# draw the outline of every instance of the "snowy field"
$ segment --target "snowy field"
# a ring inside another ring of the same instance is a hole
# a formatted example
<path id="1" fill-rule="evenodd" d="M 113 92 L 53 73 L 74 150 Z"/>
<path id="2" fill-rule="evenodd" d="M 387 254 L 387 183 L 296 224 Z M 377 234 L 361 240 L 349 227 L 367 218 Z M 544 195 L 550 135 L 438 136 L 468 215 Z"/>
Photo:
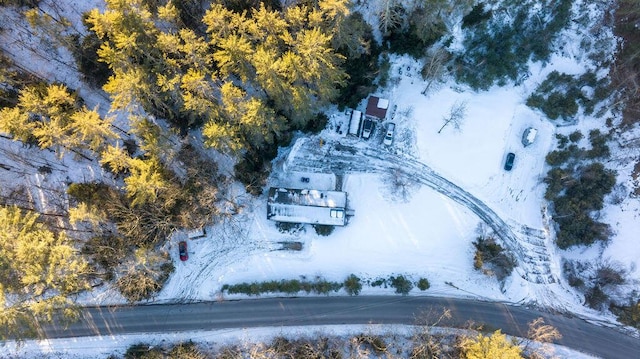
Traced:
<path id="1" fill-rule="evenodd" d="M 416 281 L 423 276 L 431 282 L 431 288 L 424 293 L 415 288 L 410 294 L 471 297 L 515 303 L 549 303 L 548 299 L 536 298 L 536 286 L 514 274 L 504 287 L 495 279 L 473 269 L 474 241 L 480 218 L 461 204 L 426 186 L 413 186 L 407 199 L 394 195 L 383 174 L 348 170 L 342 181 L 342 189 L 348 193 L 350 207 L 356 211 L 346 227 L 336 229 L 329 237 L 318 236 L 310 225 L 295 233 L 282 233 L 266 217 L 266 196 L 251 198 L 238 186 L 237 194 L 245 210 L 234 218 L 207 229 L 207 237 L 189 241 L 189 261 L 178 260 L 177 242 L 186 238 L 186 232 L 177 232 L 167 245 L 175 261 L 176 270 L 157 298 L 157 302 L 192 301 L 230 298 L 221 293 L 221 285 L 252 281 L 324 277 L 329 280 L 341 281 L 352 273 L 367 281 L 402 274 Z M 555 147 L 555 135 L 604 127 L 602 119 L 584 117 L 574 126 L 558 128 L 539 113 L 524 105 L 526 98 L 552 70 L 581 75 L 586 69 L 580 50 L 566 49 L 544 66 L 532 63 L 529 77 L 519 86 L 508 85 L 477 93 L 449 81 L 423 94 L 426 84 L 419 75 L 421 64 L 405 57 L 392 57 L 390 86 L 375 94 L 390 99 L 389 120 L 397 124 L 394 144 L 388 149 L 382 145 L 382 124 L 378 124 L 370 141 L 347 139 L 335 132 L 335 124 L 346 119 L 347 115 L 334 109 L 328 112 L 331 118 L 330 126 L 313 140 L 322 138 L 324 142 L 348 142 L 361 149 L 376 148 L 419 161 L 482 201 L 513 228 L 527 227 L 544 234 L 553 274 L 561 279 L 560 264 L 562 256 L 596 262 L 602 259 L 619 263 L 628 270 L 631 282 L 627 290 L 638 289 L 640 249 L 636 242 L 640 228 L 638 199 L 627 197 L 620 205 L 607 204 L 599 219 L 612 225 L 615 233 L 609 245 L 559 251 L 552 246 L 554 232 L 548 220 L 542 180 L 549 168 L 544 161 L 545 155 Z M 70 79 L 70 85 L 77 86 L 90 106 L 99 105 L 102 112 L 109 108 L 102 93 L 91 93 L 79 83 L 77 74 L 70 68 L 34 55 L 30 61 L 27 51 L 16 50 L 9 54 L 22 66 L 55 80 Z M 304 158 L 292 144 L 277 157 L 268 186 L 301 187 L 300 176 L 310 177 L 309 188 L 334 189 L 336 179 L 328 174 L 288 172 L 287 161 L 295 155 Z M 550 287 L 556 308 L 569 309 L 581 315 L 608 321 L 612 320 L 582 306 L 582 297 L 562 283 Z M 633 153 L 614 145 L 612 160 L 605 164 L 619 173 L 618 181 L 632 189 Z M 67 175 L 72 180 L 102 178 L 101 169 L 76 167 L 67 158 L 59 171 L 54 171 L 55 178 L 43 179 L 49 183 L 62 182 Z M 86 304 L 107 304 L 124 302 L 112 289 L 102 289 L 83 297 Z M 464 103 L 465 115 L 458 129 L 451 124 L 438 133 L 452 107 Z M 43 353 L 57 351 L 74 345 L 72 341 L 48 341 L 38 343 Z M 99 338 L 97 347 L 122 347 L 131 343 L 131 338 Z M 537 141 L 526 148 L 521 143 L 522 133 L 528 126 L 538 129 Z M 21 29 L 11 29 L 0 34 L 0 40 L 6 44 L 17 43 Z M 294 241 L 303 243 L 302 251 L 282 251 L 278 242 Z M 513 170 L 508 172 L 502 168 L 508 151 L 517 154 Z M 393 294 L 393 288 L 374 288 L 365 286 L 361 294 Z M 35 171 L 23 175 L 27 183 L 42 183 L 43 177 Z M 188 334 L 191 339 L 206 338 L 208 334 Z M 639 136 L 629 132 L 620 144 Z M 2 183 L 14 181 L 1 171 Z M 70 63 L 69 54 L 62 53 L 57 56 Z M 2 356 L 12 349 L 5 345 L 0 350 Z M 166 341 L 185 337 L 166 335 Z M 364 111 L 364 100 L 357 109 Z M 75 344 L 87 345 L 83 339 Z"/>

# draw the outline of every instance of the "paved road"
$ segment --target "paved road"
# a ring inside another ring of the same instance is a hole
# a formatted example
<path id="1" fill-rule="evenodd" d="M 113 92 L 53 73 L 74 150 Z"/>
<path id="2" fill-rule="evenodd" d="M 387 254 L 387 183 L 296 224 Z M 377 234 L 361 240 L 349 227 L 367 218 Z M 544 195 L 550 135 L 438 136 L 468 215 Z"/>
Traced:
<path id="1" fill-rule="evenodd" d="M 224 329 L 235 328 L 341 324 L 416 324 L 416 318 L 425 317 L 420 313 L 432 313 L 432 319 L 445 308 L 450 309 L 454 317 L 441 326 L 463 327 L 470 320 L 476 323 L 483 323 L 490 331 L 501 327 L 504 333 L 526 337 L 527 323 L 541 316 L 545 318 L 545 322 L 558 328 L 564 337 L 557 343 L 583 352 L 605 358 L 622 359 L 637 358 L 640 352 L 640 340 L 621 333 L 614 329 L 592 325 L 580 319 L 540 312 L 534 309 L 471 300 L 408 296 L 361 296 L 357 297 L 326 297 L 280 298 L 186 304 L 88 308 L 84 311 L 81 321 L 68 327 L 49 327 L 44 329 L 48 338 L 81 336 Z"/>

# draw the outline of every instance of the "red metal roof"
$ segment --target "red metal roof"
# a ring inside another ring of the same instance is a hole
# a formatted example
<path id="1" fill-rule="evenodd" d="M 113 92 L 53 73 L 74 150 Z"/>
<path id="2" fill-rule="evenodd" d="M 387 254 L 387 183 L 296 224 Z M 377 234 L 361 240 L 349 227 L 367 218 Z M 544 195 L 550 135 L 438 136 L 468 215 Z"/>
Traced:
<path id="1" fill-rule="evenodd" d="M 370 96 L 367 103 L 367 107 L 365 113 L 366 115 L 374 117 L 380 119 L 384 119 L 386 115 L 388 109 L 389 101 L 375 96 Z"/>

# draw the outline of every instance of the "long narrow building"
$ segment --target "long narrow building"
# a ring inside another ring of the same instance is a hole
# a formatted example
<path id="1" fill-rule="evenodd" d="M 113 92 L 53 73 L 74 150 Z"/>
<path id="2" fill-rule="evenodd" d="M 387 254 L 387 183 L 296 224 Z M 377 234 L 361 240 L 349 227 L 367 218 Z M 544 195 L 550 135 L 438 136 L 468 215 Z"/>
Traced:
<path id="1" fill-rule="evenodd" d="M 309 189 L 292 189 L 271 187 L 269 191 L 267 205 L 267 219 L 279 222 L 300 223 L 316 224 L 321 225 L 343 226 L 346 224 L 347 204 L 347 193 L 336 191 L 325 191 Z"/>

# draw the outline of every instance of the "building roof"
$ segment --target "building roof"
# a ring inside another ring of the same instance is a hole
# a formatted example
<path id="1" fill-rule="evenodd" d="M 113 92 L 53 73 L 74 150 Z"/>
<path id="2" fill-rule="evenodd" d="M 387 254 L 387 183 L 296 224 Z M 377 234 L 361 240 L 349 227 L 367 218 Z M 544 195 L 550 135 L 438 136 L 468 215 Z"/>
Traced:
<path id="1" fill-rule="evenodd" d="M 267 204 L 267 218 L 271 220 L 282 222 L 303 223 L 331 225 L 339 225 L 341 226 L 346 224 L 346 193 L 335 191 L 325 191 L 306 189 L 297 189 L 277 188 L 273 187 L 269 189 L 269 194 Z"/>
<path id="2" fill-rule="evenodd" d="M 386 115 L 389 105 L 389 100 L 380 98 L 375 96 L 370 96 L 368 100 L 365 115 L 371 116 L 380 119 L 385 119 Z"/>

